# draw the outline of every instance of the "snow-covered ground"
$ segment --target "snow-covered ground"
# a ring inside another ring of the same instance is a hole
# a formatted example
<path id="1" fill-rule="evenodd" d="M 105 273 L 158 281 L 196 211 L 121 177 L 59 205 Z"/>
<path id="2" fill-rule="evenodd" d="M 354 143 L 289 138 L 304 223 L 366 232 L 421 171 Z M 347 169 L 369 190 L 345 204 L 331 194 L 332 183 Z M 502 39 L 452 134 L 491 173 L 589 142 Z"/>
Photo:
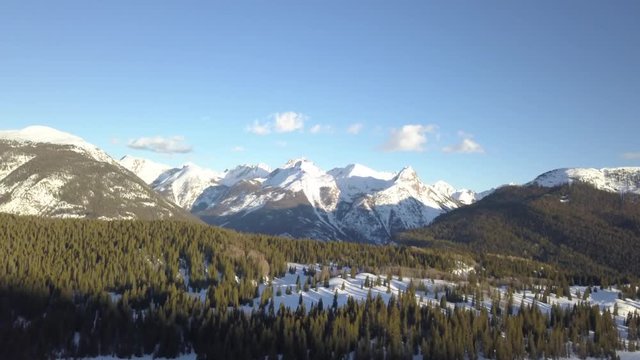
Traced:
<path id="1" fill-rule="evenodd" d="M 447 288 L 453 289 L 458 286 L 455 282 L 436 279 L 420 279 L 405 277 L 392 276 L 388 287 L 384 284 L 387 278 L 387 274 L 357 273 L 355 277 L 350 276 L 351 269 L 343 268 L 329 267 L 331 277 L 326 288 L 321 280 L 316 289 L 312 284 L 307 292 L 303 290 L 309 276 L 305 275 L 305 270 L 312 269 L 319 275 L 324 267 L 317 264 L 308 265 L 289 262 L 289 268 L 296 268 L 294 273 L 287 272 L 284 277 L 271 279 L 258 287 L 261 295 L 269 285 L 273 288 L 273 300 L 276 311 L 281 305 L 293 309 L 297 309 L 301 297 L 307 311 L 322 300 L 324 309 L 331 308 L 336 293 L 338 306 L 344 306 L 350 296 L 357 301 L 364 301 L 370 291 L 373 298 L 380 296 L 384 302 L 388 302 L 392 295 L 397 295 L 407 290 L 411 282 L 416 288 L 416 300 L 422 306 L 430 305 L 440 306 L 440 297 L 444 295 Z M 553 305 L 568 307 L 584 302 L 597 305 L 604 311 L 606 309 L 613 313 L 614 307 L 617 307 L 616 321 L 621 338 L 625 340 L 627 330 L 624 324 L 627 314 L 640 311 L 640 301 L 619 298 L 619 291 L 614 288 L 610 289 L 595 287 L 584 301 L 582 296 L 588 288 L 583 286 L 570 286 L 572 299 L 549 294 L 546 303 L 534 299 L 534 294 L 531 290 L 513 293 L 513 306 L 516 313 L 522 303 L 526 306 L 535 303 L 542 312 L 550 312 Z M 194 291 L 190 286 L 190 280 L 185 264 L 181 264 L 177 276 L 181 277 L 190 294 L 204 302 L 206 298 L 207 290 Z M 492 296 L 497 290 L 504 305 L 508 297 L 508 288 L 499 287 L 483 293 L 482 306 L 490 310 L 492 304 Z M 446 304 L 450 308 L 466 308 L 470 310 L 475 309 L 473 296 L 468 294 L 466 302 Z M 618 351 L 622 360 L 640 360 L 640 352 L 632 352 Z M 260 296 L 253 300 L 253 306 L 246 305 L 241 308 L 248 313 L 260 310 Z M 181 360 L 196 359 L 195 354 L 187 354 L 177 358 Z M 466 265 L 460 264 L 460 272 L 465 274 L 471 271 Z M 88 359 L 95 360 L 109 360 L 118 358 L 105 356 Z M 121 296 L 110 292 L 112 301 L 118 301 Z M 134 359 L 146 360 L 153 358 L 150 355 Z M 364 286 L 367 281 L 373 286 L 369 288 Z M 300 290 L 296 289 L 299 278 Z M 375 285 L 378 278 L 381 285 Z M 422 359 L 419 355 L 415 359 Z M 578 359 L 576 356 L 569 359 Z M 539 293 L 538 298 L 542 297 Z"/>
<path id="2" fill-rule="evenodd" d="M 349 296 L 358 301 L 364 301 L 370 291 L 373 298 L 379 295 L 386 303 L 394 295 L 405 292 L 411 282 L 416 289 L 416 300 L 423 306 L 429 304 L 439 305 L 441 297 L 447 288 L 452 290 L 458 287 L 457 282 L 426 278 L 421 279 L 415 278 L 392 276 L 389 286 L 384 285 L 388 275 L 360 272 L 352 279 L 349 268 L 329 267 L 331 277 L 326 288 L 321 280 L 316 287 L 310 284 L 308 292 L 303 290 L 309 276 L 305 275 L 305 269 L 312 269 L 319 274 L 322 270 L 322 266 L 315 264 L 309 265 L 294 263 L 288 263 L 289 268 L 295 268 L 295 273 L 287 272 L 284 277 L 272 279 L 260 286 L 259 293 L 262 294 L 268 286 L 272 286 L 274 306 L 277 310 L 281 304 L 288 308 L 297 309 L 302 294 L 302 300 L 307 310 L 313 305 L 317 305 L 321 299 L 325 308 L 332 306 L 334 297 L 337 292 L 338 307 L 345 305 Z M 567 308 L 584 302 L 599 306 L 603 311 L 607 308 L 612 314 L 616 306 L 618 314 L 616 318 L 622 334 L 626 336 L 626 330 L 623 325 L 624 321 L 629 313 L 640 312 L 640 301 L 619 298 L 620 291 L 614 288 L 606 289 L 594 287 L 588 297 L 583 301 L 583 295 L 588 288 L 584 286 L 571 286 L 571 300 L 567 297 L 557 297 L 554 293 L 549 294 L 546 303 L 541 301 L 541 293 L 535 301 L 535 293 L 531 290 L 513 292 L 513 307 L 516 312 L 522 303 L 526 306 L 535 303 L 542 312 L 549 312 L 554 304 Z M 508 296 L 508 288 L 499 287 L 483 293 L 482 305 L 488 309 L 492 307 L 492 294 L 498 291 L 504 306 Z M 448 304 L 449 308 L 458 307 L 474 309 L 473 294 L 469 294 L 466 302 Z M 466 275 L 473 269 L 467 265 L 460 262 L 458 269 L 453 272 L 458 275 Z M 204 301 L 206 297 L 206 289 L 195 292 L 190 288 L 190 294 Z M 253 300 L 254 305 L 242 307 L 248 312 L 259 309 L 260 297 Z M 180 273 L 188 287 L 189 279 L 185 269 L 180 268 Z M 369 288 L 364 286 L 368 279 L 373 286 Z M 300 291 L 296 283 L 299 278 Z M 287 295 L 287 288 L 292 292 Z M 377 279 L 381 285 L 376 285 Z"/>
<path id="3" fill-rule="evenodd" d="M 308 311 L 312 305 L 317 305 L 321 299 L 325 309 L 332 306 L 334 297 L 337 292 L 338 306 L 344 306 L 350 296 L 357 301 L 364 301 L 371 290 L 372 299 L 380 295 L 384 301 L 388 302 L 392 294 L 396 296 L 407 289 L 412 280 L 417 287 L 421 281 L 427 289 L 427 296 L 423 291 L 415 296 L 424 306 L 428 303 L 439 304 L 439 299 L 434 298 L 435 293 L 444 294 L 445 287 L 454 287 L 453 283 L 441 280 L 427 279 L 414 279 L 404 278 L 400 280 L 397 276 L 393 276 L 389 286 L 385 286 L 386 276 L 362 272 L 351 278 L 349 268 L 338 270 L 334 268 L 333 274 L 326 288 L 321 280 L 315 289 L 312 284 L 307 291 L 303 291 L 308 276 L 304 275 L 304 269 L 314 267 L 317 273 L 321 273 L 321 267 L 317 265 L 306 265 L 292 263 L 288 265 L 296 269 L 294 274 L 287 272 L 284 277 L 272 280 L 274 306 L 277 310 L 282 303 L 287 308 L 297 309 L 301 294 L 304 305 Z M 246 311 L 258 310 L 260 298 L 255 298 L 253 307 L 244 306 Z M 259 294 L 263 293 L 268 284 L 261 284 Z M 297 291 L 296 282 L 299 276 L 301 290 Z M 364 286 L 367 279 L 374 286 L 370 288 Z M 287 294 L 287 288 L 291 288 L 291 294 Z M 346 278 L 340 277 L 344 270 Z M 375 285 L 378 278 L 381 285 Z"/>

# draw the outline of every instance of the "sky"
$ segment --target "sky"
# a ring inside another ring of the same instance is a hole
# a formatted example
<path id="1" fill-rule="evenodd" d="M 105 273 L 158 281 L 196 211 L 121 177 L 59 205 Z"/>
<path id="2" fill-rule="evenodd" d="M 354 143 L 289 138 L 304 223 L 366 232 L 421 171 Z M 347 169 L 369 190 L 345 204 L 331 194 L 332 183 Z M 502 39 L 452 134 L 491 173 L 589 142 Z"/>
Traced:
<path id="1" fill-rule="evenodd" d="M 0 1 L 0 129 L 18 129 L 31 125 L 45 125 L 80 136 L 117 158 L 129 154 L 176 166 L 189 161 L 219 171 L 241 164 L 264 163 L 275 168 L 294 158 L 305 157 L 326 170 L 356 162 L 381 171 L 397 171 L 411 165 L 425 183 L 445 180 L 457 188 L 484 190 L 506 183 L 526 183 L 542 172 L 561 167 L 599 167 L 640 166 L 640 3 L 636 1 L 396 1 L 126 1 Z"/>

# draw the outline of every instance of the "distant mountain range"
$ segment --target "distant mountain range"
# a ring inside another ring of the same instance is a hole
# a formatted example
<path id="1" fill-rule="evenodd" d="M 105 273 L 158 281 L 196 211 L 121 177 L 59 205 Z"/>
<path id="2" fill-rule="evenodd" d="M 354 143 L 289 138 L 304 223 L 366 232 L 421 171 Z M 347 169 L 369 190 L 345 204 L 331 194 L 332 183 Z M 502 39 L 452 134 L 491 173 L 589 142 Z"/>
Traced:
<path id="1" fill-rule="evenodd" d="M 114 219 L 141 218 L 199 218 L 208 223 L 244 231 L 304 238 L 382 243 L 391 242 L 395 235 L 407 230 L 424 227 L 440 215 L 476 202 L 493 193 L 495 189 L 479 193 L 464 189 L 457 190 L 443 180 L 431 185 L 423 183 L 411 167 L 406 167 L 396 173 L 376 171 L 358 163 L 325 171 L 306 159 L 295 159 L 276 169 L 263 165 L 242 165 L 220 173 L 189 163 L 177 168 L 128 155 L 117 162 L 103 151 L 76 136 L 45 127 L 34 126 L 15 131 L 0 131 L 0 212 L 43 216 Z M 555 169 L 534 179 L 529 185 L 552 187 L 575 182 L 586 182 L 601 190 L 619 193 L 640 193 L 640 168 L 586 169 Z"/>
<path id="2" fill-rule="evenodd" d="M 152 188 L 209 223 L 244 231 L 274 234 L 299 238 L 332 239 L 381 243 L 388 242 L 395 233 L 408 229 L 427 225 L 438 215 L 474 201 L 481 196 L 469 190 L 458 191 L 444 182 L 428 185 L 423 183 L 412 168 L 408 167 L 397 173 L 378 172 L 357 163 L 325 172 L 307 159 L 294 159 L 274 171 L 264 165 L 242 165 L 222 173 L 204 169 L 192 164 L 163 171 L 166 167 L 148 160 L 126 156 L 120 160 L 121 164 L 146 179 Z"/>

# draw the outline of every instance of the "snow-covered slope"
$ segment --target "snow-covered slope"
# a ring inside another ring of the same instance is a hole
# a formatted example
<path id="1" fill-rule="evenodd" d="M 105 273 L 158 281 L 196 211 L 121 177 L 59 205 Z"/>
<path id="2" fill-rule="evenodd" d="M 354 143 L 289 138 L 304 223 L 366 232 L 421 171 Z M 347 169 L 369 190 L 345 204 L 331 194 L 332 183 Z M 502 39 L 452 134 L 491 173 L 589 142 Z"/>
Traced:
<path id="1" fill-rule="evenodd" d="M 345 203 L 342 208 L 346 210 L 342 215 L 342 225 L 351 238 L 361 241 L 386 242 L 390 240 L 395 233 L 429 224 L 436 217 L 442 213 L 458 207 L 458 203 L 453 200 L 448 194 L 442 192 L 436 187 L 427 185 L 421 182 L 416 173 L 410 166 L 403 169 L 389 181 L 386 187 L 360 197 L 351 203 Z"/>
<path id="2" fill-rule="evenodd" d="M 187 163 L 181 168 L 170 169 L 161 174 L 155 179 L 151 185 L 155 190 L 173 202 L 186 209 L 190 210 L 193 205 L 195 200 L 202 194 L 204 190 L 211 186 L 217 185 L 221 178 L 219 174 L 211 170 L 205 169 L 191 163 Z"/>
<path id="3" fill-rule="evenodd" d="M 175 217 L 191 218 L 184 210 L 168 202 L 101 150 L 76 136 L 43 126 L 33 126 L 22 130 L 0 131 L 0 212 L 28 215 L 59 217 L 118 219 L 138 218 L 151 219 Z"/>
<path id="4" fill-rule="evenodd" d="M 64 146 L 70 150 L 88 155 L 98 161 L 114 164 L 114 160 L 100 149 L 77 136 L 45 126 L 35 125 L 18 130 L 8 130 L 0 131 L 0 140 L 11 143 L 24 145 L 29 144 L 51 144 Z"/>
<path id="5" fill-rule="evenodd" d="M 496 189 L 493 189 L 481 192 L 478 193 L 472 190 L 468 189 L 460 189 L 458 190 L 449 184 L 443 181 L 438 181 L 432 186 L 439 192 L 445 194 L 449 196 L 453 199 L 457 201 L 461 205 L 469 205 L 474 203 L 480 200 L 494 191 Z"/>
<path id="6" fill-rule="evenodd" d="M 532 183 L 542 186 L 548 187 L 552 187 L 574 182 L 579 181 L 591 184 L 598 189 L 613 192 L 630 192 L 640 194 L 640 167 L 622 167 L 618 168 L 604 168 L 600 169 L 590 168 L 566 168 L 553 170 L 545 173 L 534 179 Z"/>
<path id="7" fill-rule="evenodd" d="M 295 159 L 272 171 L 266 165 L 242 165 L 221 174 L 189 164 L 182 167 L 168 170 L 158 176 L 151 185 L 158 192 L 209 223 L 245 231 L 266 233 L 286 236 L 382 243 L 390 241 L 395 233 L 429 224 L 438 215 L 474 201 L 478 198 L 477 194 L 469 190 L 458 191 L 450 185 L 441 181 L 433 185 L 424 184 L 413 169 L 408 166 L 397 173 L 376 171 L 360 164 L 352 164 L 326 172 L 307 159 Z M 133 171 L 144 175 L 145 166 L 129 166 Z"/>
<path id="8" fill-rule="evenodd" d="M 333 177 L 323 171 L 310 161 L 303 159 L 297 159 L 288 161 L 283 167 L 276 170 L 269 175 L 263 184 L 265 188 L 270 188 L 282 190 L 292 193 L 302 193 L 312 207 L 328 212 L 335 210 L 338 200 L 338 187 Z"/>
<path id="9" fill-rule="evenodd" d="M 256 179 L 262 179 L 267 177 L 271 170 L 268 166 L 264 164 L 260 164 L 252 165 L 244 164 L 246 165 L 240 165 L 232 169 L 225 171 L 222 176 L 220 183 L 226 186 L 232 186 L 242 181 L 248 181 Z"/>
<path id="10" fill-rule="evenodd" d="M 192 212 L 208 222 L 245 231 L 259 232 L 298 237 L 347 240 L 381 243 L 389 241 L 396 232 L 429 224 L 437 215 L 457 207 L 459 203 L 438 188 L 422 183 L 413 169 L 406 168 L 396 174 L 375 171 L 361 165 L 354 164 L 326 172 L 307 159 L 295 159 L 263 177 L 256 177 L 234 184 L 222 181 L 206 189 L 193 204 Z"/>
<path id="11" fill-rule="evenodd" d="M 345 201 L 353 201 L 356 197 L 378 191 L 391 185 L 391 182 L 395 175 L 394 173 L 384 172 L 379 172 L 359 164 L 351 164 L 343 168 L 334 168 L 327 173 L 334 178 L 340 190 L 341 199 Z"/>
<path id="12" fill-rule="evenodd" d="M 451 194 L 452 198 L 464 205 L 469 205 L 479 200 L 478 194 L 475 192 L 471 190 L 467 189 L 461 189 Z"/>
<path id="13" fill-rule="evenodd" d="M 168 165 L 157 163 L 147 159 L 139 158 L 127 155 L 118 160 L 121 165 L 135 174 L 148 184 L 152 183 L 163 173 L 171 169 L 172 167 Z"/>

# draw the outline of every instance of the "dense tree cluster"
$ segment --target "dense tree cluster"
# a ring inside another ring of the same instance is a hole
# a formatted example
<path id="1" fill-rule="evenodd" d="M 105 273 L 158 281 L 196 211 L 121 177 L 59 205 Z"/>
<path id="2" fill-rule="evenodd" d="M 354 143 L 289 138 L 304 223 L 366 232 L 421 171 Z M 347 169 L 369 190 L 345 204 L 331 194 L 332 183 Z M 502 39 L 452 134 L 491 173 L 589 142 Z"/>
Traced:
<path id="1" fill-rule="evenodd" d="M 201 358 L 253 358 L 315 359 L 338 358 L 354 353 L 357 358 L 410 358 L 416 354 L 435 359 L 474 359 L 481 355 L 498 359 L 558 357 L 572 351 L 581 355 L 612 356 L 621 345 L 611 314 L 586 305 L 565 309 L 553 306 L 550 313 L 543 313 L 534 305 L 523 305 L 515 312 L 512 300 L 496 298 L 490 310 L 478 305 L 481 298 L 491 295 L 486 288 L 476 286 L 477 278 L 470 278 L 469 284 L 453 289 L 440 289 L 441 306 L 418 306 L 417 298 L 425 291 L 424 284 L 393 295 L 388 302 L 369 295 L 364 303 L 349 299 L 346 305 L 316 303 L 310 308 L 275 308 L 273 287 L 269 287 L 260 295 L 257 289 L 270 278 L 291 272 L 285 261 L 327 264 L 319 270 L 308 268 L 306 280 L 286 292 L 302 292 L 327 284 L 329 275 L 337 273 L 345 278 L 355 275 L 356 269 L 379 273 L 394 273 L 399 277 L 420 276 L 422 272 L 451 271 L 461 260 L 472 261 L 469 255 L 398 246 L 371 246 L 349 243 L 325 243 L 246 234 L 191 223 L 175 222 L 49 220 L 0 214 L 0 358 L 24 359 L 108 355 L 128 356 L 147 354 L 170 357 L 186 352 L 195 352 Z M 637 342 L 639 319 L 637 315 L 628 318 L 630 340 Z M 469 298 L 478 299 L 476 310 L 464 310 L 455 306 Z M 388 285 L 391 278 L 377 277 L 368 280 L 368 287 Z M 559 276 L 553 291 L 562 291 L 567 280 Z"/>
<path id="2" fill-rule="evenodd" d="M 640 241 L 640 196 L 633 194 L 622 195 L 598 190 L 587 184 L 577 183 L 554 188 L 531 186 L 504 187 L 489 196 L 474 204 L 440 216 L 428 227 L 407 233 L 399 240 L 412 245 L 461 248 L 485 254 L 497 254 L 554 264 L 571 275 L 575 282 L 584 284 L 616 281 L 625 282 L 640 276 L 640 249 L 637 245 Z"/>

